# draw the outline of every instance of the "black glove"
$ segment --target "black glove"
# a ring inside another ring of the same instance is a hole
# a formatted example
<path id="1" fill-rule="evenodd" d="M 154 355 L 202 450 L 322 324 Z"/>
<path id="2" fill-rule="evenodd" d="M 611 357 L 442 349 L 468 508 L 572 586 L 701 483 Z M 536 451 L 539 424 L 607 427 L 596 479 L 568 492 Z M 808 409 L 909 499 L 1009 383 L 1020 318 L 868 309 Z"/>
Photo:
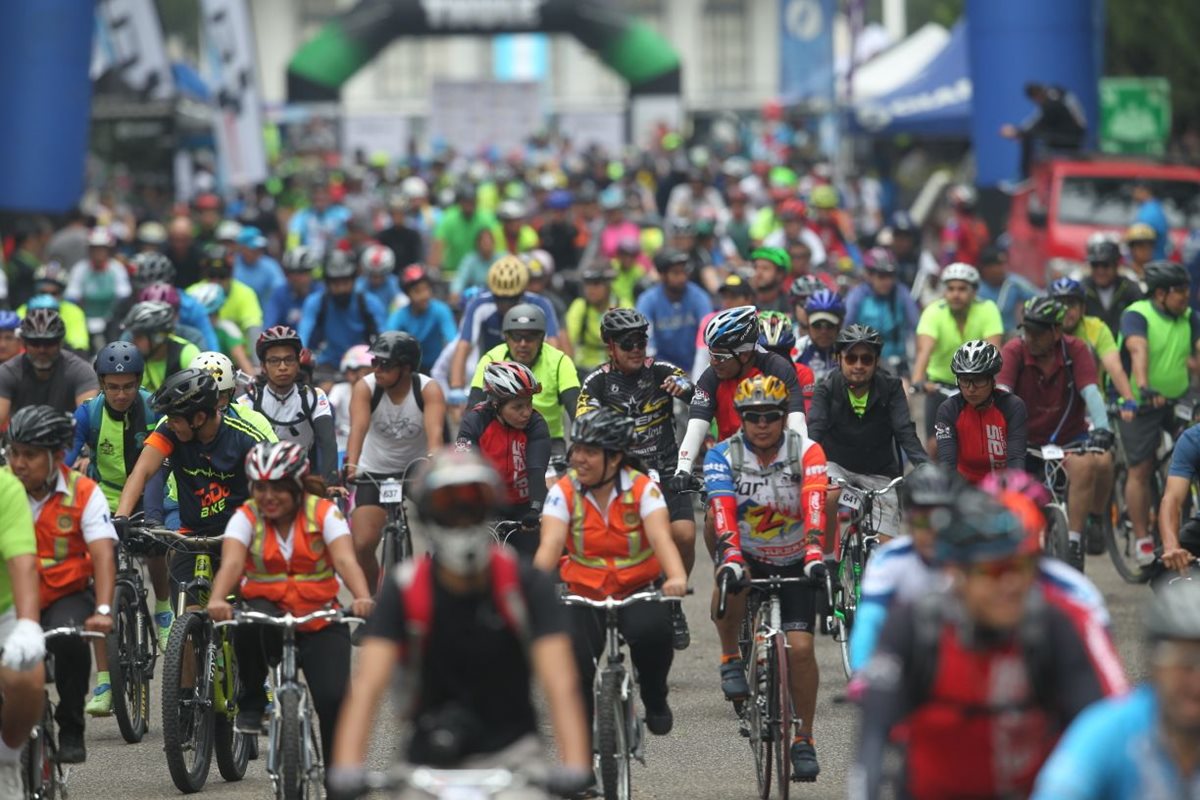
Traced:
<path id="1" fill-rule="evenodd" d="M 356 800 L 367 793 L 366 770 L 361 767 L 348 767 L 330 766 L 326 778 L 328 800 Z"/>
<path id="2" fill-rule="evenodd" d="M 550 771 L 546 777 L 545 788 L 548 793 L 561 797 L 571 797 L 579 794 L 592 787 L 596 783 L 592 770 L 556 765 Z"/>
<path id="3" fill-rule="evenodd" d="M 535 509 L 531 509 L 524 514 L 520 521 L 521 526 L 523 531 L 535 531 L 540 530 L 541 518 L 540 510 Z"/>
<path id="4" fill-rule="evenodd" d="M 1148 406 L 1152 405 L 1154 400 L 1161 396 L 1158 392 L 1152 389 L 1143 387 L 1138 387 L 1141 395 L 1141 404 L 1144 406 Z"/>
<path id="5" fill-rule="evenodd" d="M 111 521 L 119 540 L 123 541 L 127 539 L 129 532 L 131 523 L 129 517 L 125 516 L 114 516 Z"/>
<path id="6" fill-rule="evenodd" d="M 1096 429 L 1090 432 L 1087 442 L 1088 448 L 1100 449 L 1106 451 L 1112 450 L 1115 444 L 1115 437 L 1112 431 L 1101 429 Z"/>
<path id="7" fill-rule="evenodd" d="M 743 563 L 731 559 L 721 564 L 717 569 L 715 579 L 719 587 L 723 579 L 727 581 L 728 592 L 735 594 L 741 592 L 750 585 L 750 578 Z"/>
<path id="8" fill-rule="evenodd" d="M 694 476 L 689 472 L 679 471 L 666 480 L 665 488 L 672 493 L 679 494 L 693 491 L 698 488 L 697 482 Z"/>

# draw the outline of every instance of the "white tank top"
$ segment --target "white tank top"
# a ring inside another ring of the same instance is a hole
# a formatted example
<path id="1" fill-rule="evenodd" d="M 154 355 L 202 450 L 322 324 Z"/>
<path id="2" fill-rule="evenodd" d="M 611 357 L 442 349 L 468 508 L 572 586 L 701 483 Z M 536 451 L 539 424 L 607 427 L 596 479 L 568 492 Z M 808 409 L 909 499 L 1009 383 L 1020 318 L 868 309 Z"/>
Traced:
<path id="1" fill-rule="evenodd" d="M 410 390 L 400 404 L 395 404 L 385 391 L 371 417 L 357 468 L 359 472 L 386 474 L 401 474 L 411 461 L 426 454 L 428 450 L 428 442 L 424 426 L 424 412 L 419 409 L 410 386 Z M 362 379 L 370 393 L 374 394 L 376 386 L 376 375 L 368 374 Z M 432 379 L 424 375 L 419 375 L 422 390 Z"/>

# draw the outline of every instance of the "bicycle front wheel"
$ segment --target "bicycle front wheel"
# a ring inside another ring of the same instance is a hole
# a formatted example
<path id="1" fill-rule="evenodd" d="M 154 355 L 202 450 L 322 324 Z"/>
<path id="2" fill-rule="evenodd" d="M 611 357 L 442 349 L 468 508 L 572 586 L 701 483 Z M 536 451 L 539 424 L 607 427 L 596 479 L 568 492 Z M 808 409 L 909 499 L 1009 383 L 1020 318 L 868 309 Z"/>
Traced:
<path id="1" fill-rule="evenodd" d="M 788 800 L 791 775 L 791 749 L 793 726 L 793 712 L 790 691 L 788 659 L 785 633 L 775 633 L 772 650 L 773 664 L 771 675 L 771 718 L 773 725 L 774 754 L 776 777 L 776 794 L 780 800 Z"/>
<path id="2" fill-rule="evenodd" d="M 382 587 L 383 582 L 390 573 L 396 562 L 396 550 L 399 531 L 397 523 L 389 522 L 383 528 L 381 532 L 382 550 L 379 561 L 380 567 L 377 583 L 377 590 Z"/>
<path id="3" fill-rule="evenodd" d="M 216 715 L 214 730 L 214 748 L 219 772 L 225 781 L 234 782 L 242 780 L 246 771 L 255 737 L 237 732 L 234 725 L 237 712 L 237 699 L 240 695 L 241 683 L 232 647 L 224 648 L 226 653 L 224 670 L 218 670 L 216 680 L 225 682 L 226 692 L 225 713 Z"/>
<path id="4" fill-rule="evenodd" d="M 1066 563 L 1069 563 L 1069 527 L 1065 512 L 1062 507 L 1056 504 L 1050 504 L 1045 507 L 1044 511 L 1047 518 L 1047 525 L 1045 531 L 1044 550 L 1046 554 Z"/>
<path id="5" fill-rule="evenodd" d="M 176 619 L 171 629 L 165 654 L 162 678 L 162 701 L 164 752 L 173 782 L 182 793 L 194 793 L 200 791 L 207 781 L 213 753 L 214 718 L 212 702 L 212 688 L 208 682 L 205 663 L 210 632 L 206 617 L 196 612 L 189 612 Z"/>
<path id="6" fill-rule="evenodd" d="M 117 583 L 114 599 L 114 631 L 106 638 L 114 713 L 122 736 L 127 743 L 139 743 L 147 731 L 150 711 L 150 680 L 152 672 L 152 654 L 153 642 L 148 626 L 149 614 L 144 602 L 129 583 Z M 143 623 L 139 627 L 139 610 Z"/>
<path id="7" fill-rule="evenodd" d="M 276 700 L 280 717 L 278 765 L 278 789 L 277 796 L 283 800 L 302 800 L 304 785 L 303 748 L 298 689 L 283 689 L 276 692 Z"/>
<path id="8" fill-rule="evenodd" d="M 621 682 L 624 676 L 615 670 L 602 673 L 599 695 L 596 699 L 596 743 L 599 760 L 601 784 L 605 800 L 628 800 L 631 794 L 630 749 L 626 724 L 627 714 L 621 694 Z"/>
<path id="9" fill-rule="evenodd" d="M 55 761 L 56 749 L 52 733 L 53 728 L 52 709 L 47 697 L 45 703 L 42 720 L 31 732 L 29 738 L 21 752 L 21 772 L 25 790 L 25 796 L 39 800 L 54 800 L 62 783 L 61 767 Z"/>
<path id="10" fill-rule="evenodd" d="M 1131 584 L 1139 584 L 1147 582 L 1150 577 L 1150 571 L 1143 569 L 1137 560 L 1137 551 L 1136 538 L 1125 508 L 1124 495 L 1127 472 L 1122 467 L 1118 472 L 1114 483 L 1112 499 L 1110 506 L 1110 521 L 1104 527 L 1106 548 L 1115 569 L 1124 581 Z"/>
<path id="11" fill-rule="evenodd" d="M 770 643 L 755 636 L 750 647 L 748 678 L 750 694 L 746 707 L 750 742 L 754 759 L 759 800 L 769 800 L 771 793 L 773 748 L 771 718 L 771 702 L 774 664 Z"/>

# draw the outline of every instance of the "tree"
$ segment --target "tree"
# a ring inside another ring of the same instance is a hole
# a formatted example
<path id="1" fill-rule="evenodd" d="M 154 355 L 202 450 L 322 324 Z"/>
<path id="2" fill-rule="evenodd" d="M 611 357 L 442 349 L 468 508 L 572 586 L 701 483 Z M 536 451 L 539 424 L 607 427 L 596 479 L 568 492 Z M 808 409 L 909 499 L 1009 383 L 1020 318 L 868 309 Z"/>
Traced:
<path id="1" fill-rule="evenodd" d="M 1194 0 L 1158 0 L 1152 3 L 1135 2 L 1131 0 L 1111 0 L 1107 4 L 1105 74 L 1112 76 L 1164 76 L 1170 81 L 1174 126 L 1177 131 L 1200 126 L 1200 83 L 1195 79 L 1200 73 L 1200 50 L 1196 46 L 1194 38 L 1200 27 L 1200 4 Z"/>

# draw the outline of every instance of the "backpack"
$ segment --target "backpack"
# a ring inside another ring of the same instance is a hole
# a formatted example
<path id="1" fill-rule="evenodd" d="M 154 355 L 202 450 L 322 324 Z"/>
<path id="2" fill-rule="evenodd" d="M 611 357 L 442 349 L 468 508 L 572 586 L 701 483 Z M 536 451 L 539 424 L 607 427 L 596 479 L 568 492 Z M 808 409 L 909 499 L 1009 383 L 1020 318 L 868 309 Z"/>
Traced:
<path id="1" fill-rule="evenodd" d="M 300 379 L 296 387 L 300 397 L 301 407 L 300 413 L 295 419 L 288 421 L 277 420 L 268 415 L 264 410 L 262 402 L 263 395 L 268 390 L 265 383 L 260 383 L 251 395 L 253 401 L 252 408 L 266 419 L 274 427 L 294 427 L 302 423 L 311 424 L 313 406 L 311 400 L 313 390 Z"/>
<path id="2" fill-rule="evenodd" d="M 795 468 L 798 481 L 803 474 L 803 467 L 802 462 L 803 456 L 801 435 L 785 427 L 786 461 L 782 464 L 769 469 L 774 472 L 782 470 L 789 466 Z M 745 444 L 743 436 L 739 433 L 732 436 L 728 439 L 727 457 L 733 475 L 741 475 L 745 460 Z"/>
<path id="3" fill-rule="evenodd" d="M 413 383 L 411 391 L 419 412 L 423 414 L 425 405 L 419 373 L 415 371 L 411 374 Z M 376 383 L 372 395 L 370 403 L 370 410 L 373 415 L 387 390 Z M 448 420 L 443 419 L 443 445 L 451 442 Z"/>

